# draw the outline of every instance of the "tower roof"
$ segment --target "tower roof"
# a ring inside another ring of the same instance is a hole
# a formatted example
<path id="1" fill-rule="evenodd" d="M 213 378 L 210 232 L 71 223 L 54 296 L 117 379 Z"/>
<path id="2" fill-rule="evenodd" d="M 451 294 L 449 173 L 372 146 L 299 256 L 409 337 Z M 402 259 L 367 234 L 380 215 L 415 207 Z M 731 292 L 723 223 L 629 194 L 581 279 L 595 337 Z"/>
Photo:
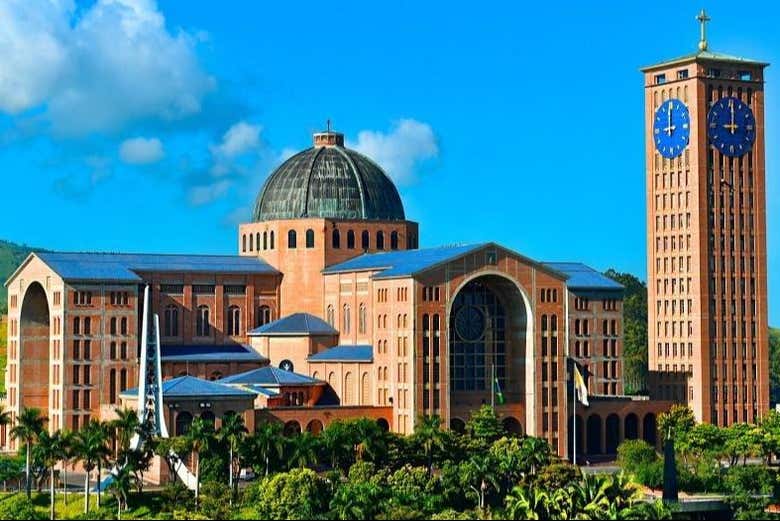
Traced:
<path id="1" fill-rule="evenodd" d="M 264 221 L 284 219 L 315 218 L 382 220 L 405 220 L 403 205 L 395 185 L 380 167 L 368 157 L 345 147 L 343 134 L 328 130 L 314 134 L 314 146 L 290 157 L 272 173 L 266 181 L 257 198 L 253 216 L 253 221 Z"/>

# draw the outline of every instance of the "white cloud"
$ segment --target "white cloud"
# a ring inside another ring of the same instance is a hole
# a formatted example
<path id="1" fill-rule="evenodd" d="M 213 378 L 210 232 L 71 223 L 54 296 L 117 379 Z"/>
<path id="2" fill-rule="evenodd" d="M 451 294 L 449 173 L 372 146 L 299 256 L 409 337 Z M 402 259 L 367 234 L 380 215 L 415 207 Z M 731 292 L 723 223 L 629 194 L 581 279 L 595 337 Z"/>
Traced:
<path id="1" fill-rule="evenodd" d="M 154 163 L 163 158 L 164 154 L 162 143 L 158 138 L 151 138 L 137 137 L 123 141 L 120 146 L 119 154 L 121 159 L 126 163 L 131 164 L 142 165 Z"/>
<path id="2" fill-rule="evenodd" d="M 199 206 L 210 203 L 226 195 L 232 185 L 232 181 L 224 179 L 213 183 L 191 187 L 188 194 L 190 204 L 194 206 Z"/>
<path id="3" fill-rule="evenodd" d="M 112 131 L 129 122 L 152 118 L 169 121 L 199 112 L 203 97 L 215 87 L 215 80 L 201 69 L 194 49 L 201 36 L 193 36 L 182 30 L 172 33 L 165 28 L 165 20 L 154 0 L 98 0 L 83 12 L 78 12 L 73 0 L 4 0 L 0 5 L 0 18 L 4 21 L 0 35 L 0 106 L 0 111 L 17 114 L 30 109 L 41 108 L 56 132 L 67 134 L 85 134 L 98 131 Z"/>
<path id="4" fill-rule="evenodd" d="M 401 119 L 395 123 L 390 131 L 386 133 L 378 131 L 366 130 L 359 132 L 357 141 L 347 145 L 375 160 L 396 182 L 404 183 L 412 180 L 420 163 L 426 160 L 436 158 L 439 153 L 439 149 L 436 137 L 430 125 L 413 119 Z"/>
<path id="5" fill-rule="evenodd" d="M 228 158 L 232 158 L 257 149 L 260 144 L 260 134 L 262 127 L 258 125 L 254 125 L 241 121 L 231 126 L 225 133 L 220 144 L 213 147 L 212 152 L 216 155 Z"/>

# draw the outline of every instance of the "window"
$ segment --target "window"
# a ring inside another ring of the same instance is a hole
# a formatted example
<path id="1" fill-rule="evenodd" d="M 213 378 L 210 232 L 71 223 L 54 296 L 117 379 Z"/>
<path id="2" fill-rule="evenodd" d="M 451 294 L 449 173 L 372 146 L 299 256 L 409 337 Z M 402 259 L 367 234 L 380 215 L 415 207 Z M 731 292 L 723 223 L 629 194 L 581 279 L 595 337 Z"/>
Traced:
<path id="1" fill-rule="evenodd" d="M 91 333 L 91 318 L 89 317 L 85 317 L 84 322 L 84 329 L 83 333 L 86 335 L 90 335 Z"/>
<path id="2" fill-rule="evenodd" d="M 382 231 L 378 231 L 376 235 L 376 248 L 380 250 L 384 250 L 384 234 Z"/>
<path id="3" fill-rule="evenodd" d="M 262 305 L 258 307 L 256 319 L 256 326 L 258 327 L 266 324 L 271 321 L 271 311 L 269 306 L 265 305 Z"/>
<path id="4" fill-rule="evenodd" d="M 240 335 L 240 310 L 238 306 L 232 305 L 228 307 L 227 326 L 227 332 L 229 336 L 235 336 Z"/>
<path id="5" fill-rule="evenodd" d="M 359 309 L 359 334 L 366 334 L 366 305 L 361 303 Z"/>
<path id="6" fill-rule="evenodd" d="M 116 403 L 116 369 L 110 369 L 109 388 L 109 403 L 114 404 Z"/>
<path id="7" fill-rule="evenodd" d="M 197 307 L 196 328 L 196 336 L 210 336 L 209 311 L 209 307 L 205 305 L 201 305 Z"/>
<path id="8" fill-rule="evenodd" d="M 73 324 L 73 334 L 76 335 L 80 334 L 80 317 L 74 317 Z"/>
<path id="9" fill-rule="evenodd" d="M 254 251 L 254 235 L 250 233 L 249 236 L 249 252 Z"/>
<path id="10" fill-rule="evenodd" d="M 268 248 L 268 233 L 269 232 L 265 231 L 263 233 L 263 250 L 267 250 Z"/>
<path id="11" fill-rule="evenodd" d="M 260 242 L 261 237 L 260 232 L 257 232 L 256 235 L 256 245 L 257 251 L 260 251 L 261 245 L 260 247 L 261 241 Z M 264 232 L 264 239 L 267 239 L 267 236 Z M 265 246 L 268 244 L 264 244 L 263 249 L 265 249 Z"/>
<path id="12" fill-rule="evenodd" d="M 314 241 L 315 243 L 314 235 L 314 231 L 311 229 L 307 229 L 305 234 L 306 248 L 314 248 Z"/>
<path id="13" fill-rule="evenodd" d="M 342 333 L 349 334 L 350 330 L 350 308 L 348 304 L 343 305 L 343 314 L 342 321 L 343 325 L 342 329 Z"/>
<path id="14" fill-rule="evenodd" d="M 288 233 L 288 249 L 295 249 L 297 246 L 297 235 L 295 231 L 296 230 L 289 230 Z"/>
<path id="15" fill-rule="evenodd" d="M 718 78 L 716 77 L 720 77 L 721 72 L 720 69 L 715 68 L 711 68 L 709 69 L 708 70 L 708 76 Z"/>
<path id="16" fill-rule="evenodd" d="M 361 242 L 362 242 L 361 247 L 365 250 L 369 249 L 370 245 L 370 237 L 369 232 L 364 230 L 362 233 Z"/>
<path id="17" fill-rule="evenodd" d="M 338 229 L 334 229 L 332 233 L 332 246 L 335 250 L 340 248 L 340 234 Z"/>
<path id="18" fill-rule="evenodd" d="M 110 320 L 110 322 L 109 331 L 111 335 L 116 335 L 117 333 L 117 318 L 113 316 Z M 76 332 L 75 330 L 74 333 Z"/>
<path id="19" fill-rule="evenodd" d="M 353 230 L 349 230 L 347 233 L 347 248 L 350 249 L 354 249 L 355 247 L 355 235 Z"/>
<path id="20" fill-rule="evenodd" d="M 247 241 L 245 233 L 243 236 L 242 234 L 242 252 L 246 252 L 247 250 Z"/>
<path id="21" fill-rule="evenodd" d="M 392 231 L 391 234 L 390 244 L 391 250 L 397 250 L 398 248 L 398 232 L 396 231 Z"/>
<path id="22" fill-rule="evenodd" d="M 662 84 L 666 83 L 666 78 L 665 74 L 657 74 L 655 77 L 655 84 Z"/>
<path id="23" fill-rule="evenodd" d="M 270 245 L 270 249 L 274 250 L 274 231 L 272 231 L 271 230 L 269 239 Z"/>
<path id="24" fill-rule="evenodd" d="M 683 80 L 688 78 L 688 70 L 686 69 L 682 69 L 677 71 L 677 79 L 679 80 Z"/>
<path id="25" fill-rule="evenodd" d="M 127 317 L 123 317 L 121 318 L 120 327 L 120 331 L 122 335 L 127 335 L 128 333 L 128 321 Z"/>
<path id="26" fill-rule="evenodd" d="M 750 81 L 753 79 L 750 71 L 739 71 L 738 74 L 739 79 L 743 81 Z"/>
<path id="27" fill-rule="evenodd" d="M 328 305 L 326 315 L 326 319 L 328 323 L 332 326 L 334 326 L 335 319 L 334 316 L 334 309 L 332 305 Z"/>
<path id="28" fill-rule="evenodd" d="M 178 336 L 178 310 L 177 306 L 173 305 L 166 306 L 164 314 L 165 320 L 164 332 L 165 336 Z"/>

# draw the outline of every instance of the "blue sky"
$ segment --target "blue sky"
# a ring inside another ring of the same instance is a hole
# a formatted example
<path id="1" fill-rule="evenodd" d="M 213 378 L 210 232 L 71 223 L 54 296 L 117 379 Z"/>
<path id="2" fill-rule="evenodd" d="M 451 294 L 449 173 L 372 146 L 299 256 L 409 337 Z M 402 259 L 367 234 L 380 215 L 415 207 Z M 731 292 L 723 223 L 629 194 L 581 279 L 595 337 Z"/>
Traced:
<path id="1" fill-rule="evenodd" d="M 661 1 L 649 5 L 615 1 L 601 4 L 409 2 L 219 2 L 153 2 L 149 0 L 104 0 L 89 2 L 10 0 L 0 5 L 0 16 L 10 28 L 1 36 L 0 91 L 0 167 L 7 192 L 0 232 L 2 238 L 52 249 L 235 253 L 235 224 L 247 218 L 254 198 L 268 172 L 292 151 L 310 146 L 311 134 L 330 118 L 353 146 L 374 156 L 396 180 L 410 218 L 421 222 L 421 245 L 494 240 L 539 260 L 570 260 L 646 275 L 642 66 L 696 50 L 700 3 Z M 710 49 L 780 64 L 780 41 L 776 33 L 777 6 L 772 1 L 739 10 L 733 2 L 712 1 L 705 5 L 712 19 L 709 28 Z M 771 66 L 766 75 L 767 184 L 771 323 L 780 324 L 780 257 L 780 185 L 776 144 L 780 109 L 777 66 Z"/>

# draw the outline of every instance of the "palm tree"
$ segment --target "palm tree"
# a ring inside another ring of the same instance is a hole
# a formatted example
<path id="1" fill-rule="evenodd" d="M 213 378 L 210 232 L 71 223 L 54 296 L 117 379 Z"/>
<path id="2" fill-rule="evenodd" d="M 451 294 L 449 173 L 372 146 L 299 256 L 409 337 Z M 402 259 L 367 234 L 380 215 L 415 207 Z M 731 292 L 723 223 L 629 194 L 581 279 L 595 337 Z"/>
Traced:
<path id="1" fill-rule="evenodd" d="M 384 437 L 384 432 L 375 421 L 367 418 L 359 418 L 348 423 L 351 427 L 356 439 L 355 448 L 355 453 L 357 461 L 362 461 L 367 456 L 370 461 L 377 462 L 381 454 L 386 453 L 386 445 Z"/>
<path id="2" fill-rule="evenodd" d="M 102 465 L 107 459 L 110 452 L 107 446 L 108 438 L 108 434 L 104 425 L 96 420 L 92 420 L 83 428 L 74 435 L 74 452 L 76 459 L 82 461 L 85 472 L 84 507 L 84 514 L 88 513 L 90 492 L 89 487 L 89 475 L 96 467 L 98 471 L 97 483 L 99 488 Z M 97 504 L 100 508 L 100 490 L 98 489 Z"/>
<path id="3" fill-rule="evenodd" d="M 196 481 L 195 496 L 195 502 L 197 508 L 199 505 L 200 477 L 200 455 L 202 451 L 207 450 L 214 435 L 213 425 L 199 417 L 194 419 L 188 431 L 185 436 L 189 450 L 192 452 L 195 459 L 195 477 Z"/>
<path id="4" fill-rule="evenodd" d="M 116 418 L 109 423 L 110 427 L 116 430 L 118 445 L 117 458 L 120 454 L 124 454 L 126 459 L 132 437 L 138 432 L 140 425 L 137 413 L 134 410 L 127 408 L 115 409 Z"/>
<path id="5" fill-rule="evenodd" d="M 227 443 L 229 450 L 229 487 L 231 492 L 230 499 L 230 504 L 232 507 L 233 499 L 235 493 L 234 486 L 235 464 L 234 457 L 241 443 L 248 431 L 244 423 L 243 417 L 234 412 L 224 416 L 222 420 L 222 425 L 218 433 L 218 438 Z"/>
<path id="6" fill-rule="evenodd" d="M 24 408 L 21 412 L 17 419 L 16 424 L 11 431 L 11 435 L 13 439 L 25 442 L 26 457 L 25 476 L 27 497 L 31 498 L 31 474 L 30 470 L 32 445 L 44 429 L 44 424 L 45 420 L 41 415 L 41 411 L 36 408 Z"/>
<path id="7" fill-rule="evenodd" d="M 537 469 L 542 467 L 550 463 L 551 455 L 550 445 L 545 439 L 533 436 L 530 436 L 523 439 L 522 446 L 523 457 L 526 464 L 530 470 L 530 474 L 534 475 Z"/>
<path id="8" fill-rule="evenodd" d="M 490 488 L 499 489 L 497 478 L 495 471 L 495 463 L 493 459 L 488 456 L 474 456 L 465 467 L 466 475 L 466 480 L 470 483 L 469 487 L 476 493 L 479 499 L 479 508 L 484 510 L 486 494 Z"/>
<path id="9" fill-rule="evenodd" d="M 65 456 L 65 449 L 61 435 L 57 432 L 51 435 L 45 430 L 39 434 L 37 447 L 40 455 L 42 464 L 49 469 L 50 493 L 50 519 L 55 520 L 55 486 L 54 473 L 55 467 Z"/>
<path id="10" fill-rule="evenodd" d="M 66 430 L 61 430 L 59 433 L 62 446 L 62 478 L 61 480 L 63 484 L 63 506 L 67 506 L 67 468 L 71 460 L 74 456 L 74 452 L 73 448 L 74 442 L 74 435 L 72 431 Z"/>
<path id="11" fill-rule="evenodd" d="M 341 459 L 341 455 L 345 454 L 352 450 L 353 446 L 349 438 L 344 422 L 340 421 L 334 421 L 320 433 L 319 440 L 326 453 L 330 456 L 330 464 L 333 469 L 338 468 Z"/>
<path id="12" fill-rule="evenodd" d="M 3 434 L 2 443 L 5 444 L 5 428 L 12 423 L 12 416 L 10 412 L 1 407 L 0 408 L 0 429 L 2 429 Z"/>
<path id="13" fill-rule="evenodd" d="M 289 464 L 291 468 L 297 465 L 302 469 L 309 465 L 316 465 L 317 461 L 317 449 L 318 441 L 310 432 L 304 432 L 290 439 L 289 443 L 291 452 L 289 460 Z"/>
<path id="14" fill-rule="evenodd" d="M 415 427 L 414 436 L 420 439 L 428 463 L 428 474 L 431 475 L 433 470 L 433 463 L 434 451 L 438 449 L 442 451 L 446 449 L 446 438 L 444 433 L 441 429 L 441 418 L 438 416 L 422 416 Z"/>
<path id="15" fill-rule="evenodd" d="M 127 503 L 129 494 L 132 487 L 132 483 L 131 470 L 125 465 L 117 468 L 114 474 L 114 478 L 109 485 L 109 489 L 114 496 L 117 502 L 117 519 L 121 519 L 121 512 L 127 509 Z"/>
<path id="16" fill-rule="evenodd" d="M 268 476 L 270 472 L 270 461 L 272 456 L 275 452 L 277 458 L 281 458 L 284 450 L 285 440 L 282 434 L 283 430 L 282 424 L 277 422 L 269 422 L 261 424 L 252 436 L 248 438 L 245 446 L 247 455 L 257 456 L 264 463 L 265 469 L 265 476 Z"/>

